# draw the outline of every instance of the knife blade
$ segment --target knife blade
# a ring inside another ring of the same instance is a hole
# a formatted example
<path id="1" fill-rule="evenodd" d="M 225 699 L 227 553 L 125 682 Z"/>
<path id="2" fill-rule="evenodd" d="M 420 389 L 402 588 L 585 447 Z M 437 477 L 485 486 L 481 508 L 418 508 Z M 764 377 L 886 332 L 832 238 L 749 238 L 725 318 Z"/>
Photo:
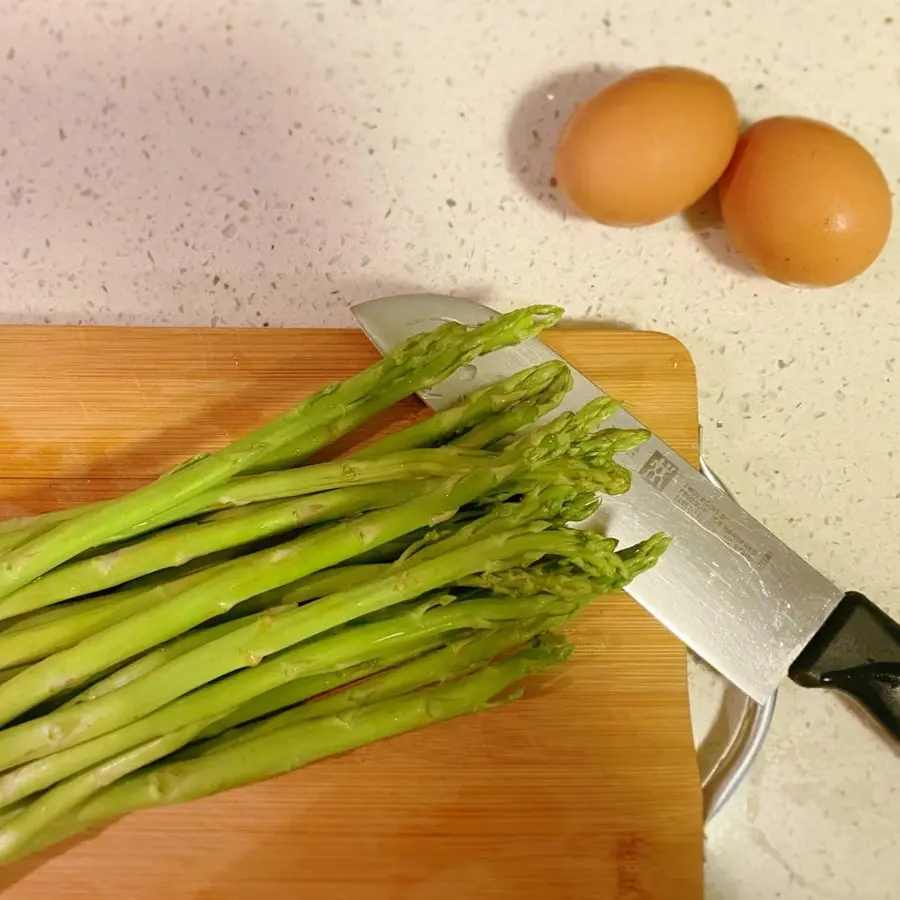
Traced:
<path id="1" fill-rule="evenodd" d="M 666 530 L 675 539 L 656 567 L 635 580 L 627 590 L 644 607 L 721 674 L 759 703 L 768 699 L 787 675 L 805 686 L 835 686 L 852 694 L 900 738 L 900 626 L 860 594 L 846 594 L 786 545 L 654 434 L 646 443 L 619 459 L 633 474 L 632 490 L 620 497 L 605 497 L 599 512 L 580 527 L 598 528 L 629 544 Z M 365 333 L 383 353 L 412 335 L 451 321 L 476 326 L 498 313 L 474 300 L 433 295 L 404 295 L 377 299 L 354 306 L 352 312 Z M 471 391 L 530 366 L 561 358 L 537 338 L 478 359 L 420 397 L 433 409 L 443 409 Z M 571 366 L 575 386 L 554 415 L 566 409 L 578 409 L 604 392 Z M 622 408 L 608 424 L 623 428 L 645 427 Z"/>

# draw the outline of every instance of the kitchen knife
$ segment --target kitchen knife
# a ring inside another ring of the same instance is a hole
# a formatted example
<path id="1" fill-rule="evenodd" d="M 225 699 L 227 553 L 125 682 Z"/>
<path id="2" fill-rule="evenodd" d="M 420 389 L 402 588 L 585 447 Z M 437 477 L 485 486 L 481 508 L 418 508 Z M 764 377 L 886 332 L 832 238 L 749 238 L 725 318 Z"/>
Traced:
<path id="1" fill-rule="evenodd" d="M 598 513 L 581 526 L 610 532 L 627 545 L 662 530 L 675 538 L 657 566 L 631 584 L 628 593 L 725 677 L 758 702 L 767 700 L 786 676 L 804 687 L 835 687 L 858 699 L 894 736 L 900 739 L 900 626 L 861 594 L 841 591 L 654 435 L 644 444 L 619 460 L 633 472 L 632 490 L 620 497 L 606 497 Z M 475 326 L 498 314 L 475 301 L 434 295 L 408 295 L 377 299 L 355 306 L 352 311 L 361 327 L 382 353 L 411 336 L 449 320 Z M 434 409 L 446 408 L 466 393 L 525 368 L 560 357 L 537 338 L 480 358 L 420 397 Z M 573 367 L 574 387 L 558 411 L 578 408 L 604 393 Z M 609 424 L 624 428 L 644 427 L 632 416 L 620 409 Z"/>

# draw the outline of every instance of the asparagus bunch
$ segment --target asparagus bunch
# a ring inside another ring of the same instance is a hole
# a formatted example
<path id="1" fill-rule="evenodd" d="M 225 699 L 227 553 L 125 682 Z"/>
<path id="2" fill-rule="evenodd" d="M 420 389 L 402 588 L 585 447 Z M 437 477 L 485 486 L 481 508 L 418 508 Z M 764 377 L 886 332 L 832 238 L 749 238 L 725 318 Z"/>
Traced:
<path id="1" fill-rule="evenodd" d="M 146 487 L 111 502 L 0 524 L 0 862 L 15 859 L 110 817 L 151 805 L 189 800 L 286 771 L 369 742 L 505 702 L 510 685 L 567 657 L 572 648 L 553 633 L 599 595 L 620 589 L 656 562 L 669 540 L 660 534 L 623 550 L 611 538 L 570 527 L 596 510 L 600 494 L 627 491 L 630 473 L 613 458 L 646 440 L 646 432 L 600 428 L 616 405 L 605 399 L 548 419 L 571 385 L 571 374 L 561 362 L 538 366 L 471 394 L 455 406 L 332 462 L 299 464 L 394 401 L 436 382 L 475 356 L 531 336 L 559 317 L 555 307 L 533 307 L 471 329 L 452 324 L 416 337 L 364 373 L 319 392 L 276 421 L 220 451 L 194 458 Z"/>

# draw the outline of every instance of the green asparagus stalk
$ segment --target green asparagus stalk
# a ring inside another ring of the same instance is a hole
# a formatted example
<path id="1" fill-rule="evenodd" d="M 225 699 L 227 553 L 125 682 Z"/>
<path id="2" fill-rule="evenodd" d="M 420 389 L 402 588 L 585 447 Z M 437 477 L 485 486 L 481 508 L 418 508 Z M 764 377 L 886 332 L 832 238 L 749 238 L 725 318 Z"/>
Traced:
<path id="1" fill-rule="evenodd" d="M 209 557 L 213 563 L 207 567 L 193 567 L 189 564 L 171 574 L 168 579 L 153 577 L 135 581 L 125 589 L 48 609 L 20 618 L 15 625 L 0 633 L 0 665 L 11 666 L 18 663 L 40 660 L 58 651 L 74 646 L 82 640 L 159 603 L 201 582 L 219 566 L 228 565 L 228 555 L 217 554 Z"/>
<path id="2" fill-rule="evenodd" d="M 311 455 L 308 445 L 318 440 L 318 436 L 315 432 L 304 436 L 297 442 L 291 445 L 277 457 L 270 458 L 265 461 L 267 468 L 274 469 L 296 464 L 298 460 L 304 459 Z M 362 423 L 369 416 L 358 416 L 354 418 L 348 418 L 338 423 L 331 423 L 323 427 L 334 431 L 336 427 L 340 429 L 339 433 L 331 435 L 324 443 L 328 444 L 352 430 Z M 382 409 L 403 398 L 398 394 L 394 396 L 383 396 Z M 482 417 L 487 414 L 486 408 L 488 404 L 484 402 L 483 398 L 476 398 L 476 411 L 483 410 Z M 439 432 L 443 423 L 439 422 L 423 430 L 433 436 Z M 499 408 L 511 402 L 505 399 L 501 400 L 495 394 L 494 398 Z M 407 438 L 403 443 L 410 448 L 417 445 Z M 563 394 L 556 393 L 557 398 L 550 408 L 558 404 Z M 545 379 L 542 374 L 533 381 L 539 382 Z M 525 391 L 520 388 L 516 393 L 524 395 Z M 531 390 L 535 388 L 538 384 L 531 384 Z M 558 367 L 558 363 L 550 363 L 554 367 Z M 566 369 L 566 376 L 571 380 Z M 425 436 L 419 433 L 419 437 Z"/>
<path id="3" fill-rule="evenodd" d="M 280 713 L 314 698 L 336 691 L 396 667 L 444 645 L 442 636 L 420 643 L 411 643 L 393 654 L 376 658 L 344 669 L 303 677 L 272 690 L 206 726 L 171 760 L 192 758 L 218 747 L 234 740 L 243 740 L 247 735 L 247 724 L 252 723 L 254 727 L 273 722 L 277 716 L 271 713 Z M 0 815 L 0 826 L 8 810 L 20 808 L 21 804 L 28 802 L 27 798 L 7 807 Z M 267 710 L 258 716 L 256 710 Z M 453 639 L 463 641 L 464 636 Z"/>
<path id="4" fill-rule="evenodd" d="M 574 567 L 563 564 L 546 566 L 540 563 L 527 567 L 511 567 L 502 571 L 475 574 L 459 580 L 458 586 L 492 592 L 496 595 L 514 597 L 535 592 L 547 592 L 563 598 L 590 596 L 596 597 L 608 591 L 609 579 L 598 579 Z M 619 570 L 613 577 L 614 584 L 626 576 Z"/>
<path id="5" fill-rule="evenodd" d="M 295 606 L 372 581 L 386 573 L 388 567 L 383 565 L 336 567 L 307 577 L 289 585 L 284 589 L 257 596 L 234 607 L 229 616 L 237 612 L 241 613 L 240 618 L 227 618 L 218 626 L 194 630 L 138 657 L 131 663 L 122 667 L 77 695 L 68 705 L 73 705 L 97 698 L 125 686 L 159 668 L 169 661 L 244 625 L 251 620 L 247 617 L 280 605 Z"/>
<path id="6" fill-rule="evenodd" d="M 148 591 L 164 585 L 172 586 L 188 576 L 205 571 L 211 571 L 214 567 L 227 563 L 238 555 L 238 549 L 228 549 L 187 563 L 181 567 L 159 571 L 137 579 L 121 589 L 99 595 L 59 604 L 29 612 L 0 621 L 0 633 L 5 635 L 44 625 L 63 619 L 77 617 L 87 609 L 98 608 L 104 605 L 114 605 L 119 599 L 130 595 L 132 591 L 144 590 Z"/>
<path id="7" fill-rule="evenodd" d="M 299 605 L 342 591 L 373 582 L 387 573 L 390 564 L 366 564 L 364 565 L 344 565 L 325 570 L 303 578 L 287 586 L 283 602 Z"/>
<path id="8" fill-rule="evenodd" d="M 12 518 L 0 522 L 0 558 L 5 553 L 50 530 L 57 525 L 91 509 L 100 508 L 108 501 L 96 501 L 91 503 L 40 514 Z"/>
<path id="9" fill-rule="evenodd" d="M 548 409 L 554 408 L 571 385 L 571 376 L 568 368 L 564 362 L 551 361 L 519 372 L 502 381 L 469 394 L 451 407 L 414 424 L 384 437 L 370 445 L 351 454 L 350 459 L 368 459 L 418 447 L 433 446 L 442 443 L 500 413 L 526 402 L 537 402 L 549 393 L 558 400 Z M 479 449 L 481 445 L 469 445 Z"/>
<path id="10" fill-rule="evenodd" d="M 271 692 L 291 682 L 356 666 L 384 656 L 399 653 L 415 655 L 433 647 L 444 636 L 470 629 L 491 629 L 502 623 L 519 619 L 572 614 L 574 604 L 547 594 L 530 598 L 514 599 L 476 598 L 447 606 L 418 608 L 384 620 L 342 629 L 334 634 L 281 652 L 255 667 L 245 669 L 211 683 L 127 725 L 90 740 L 30 762 L 0 776 L 0 807 L 6 806 L 128 748 L 176 730 L 198 719 L 210 720 L 227 714 L 238 706 L 242 711 L 237 720 L 246 721 L 266 714 L 272 701 Z M 108 695 L 103 703 L 79 706 L 78 714 L 90 717 L 103 716 L 102 707 L 130 702 L 130 697 L 153 690 L 159 679 L 148 679 L 142 684 L 134 684 L 118 696 Z M 55 724 L 72 720 L 72 715 L 55 717 Z M 260 704 L 252 702 L 262 695 L 270 695 Z"/>
<path id="11" fill-rule="evenodd" d="M 489 512 L 493 515 L 506 515 L 511 500 L 519 501 L 526 497 L 543 496 L 547 501 L 554 491 L 557 498 L 552 509 L 547 506 L 540 513 L 541 518 L 551 518 L 559 523 L 583 521 L 595 512 L 600 504 L 600 493 L 611 495 L 624 492 L 630 483 L 630 472 L 612 461 L 594 468 L 562 459 L 505 482 L 497 489 L 478 499 L 474 505 L 462 511 L 438 527 L 413 532 L 387 544 L 353 558 L 355 563 L 384 563 L 408 557 L 423 547 L 457 534 L 465 526 Z M 466 540 L 471 532 L 461 532 L 458 541 Z"/>
<path id="12" fill-rule="evenodd" d="M 587 596 L 593 597 L 621 590 L 641 574 L 654 566 L 670 543 L 670 538 L 663 534 L 657 534 L 636 545 L 613 554 L 607 568 L 593 567 L 587 570 L 566 560 L 551 566 L 540 563 L 524 567 L 512 567 L 491 572 L 482 572 L 463 577 L 457 582 L 459 586 L 485 590 L 503 596 L 516 597 L 545 591 L 557 597 L 572 599 Z M 606 539 L 607 550 L 611 550 L 617 543 L 611 539 Z"/>
<path id="13" fill-rule="evenodd" d="M 159 669 L 169 662 L 219 638 L 247 625 L 263 613 L 257 612 L 247 616 L 228 620 L 211 627 L 200 628 L 189 632 L 139 656 L 129 663 L 116 669 L 106 676 L 96 681 L 68 701 L 61 709 L 67 709 L 114 692 Z M 274 613 L 283 612 L 283 608 L 274 605 L 270 608 Z"/>
<path id="14" fill-rule="evenodd" d="M 350 459 L 369 459 L 401 451 L 437 445 L 483 421 L 487 418 L 530 398 L 545 394 L 554 381 L 558 388 L 570 380 L 567 366 L 563 362 L 551 361 L 517 373 L 504 380 L 467 396 L 454 406 L 391 434 L 370 445 L 352 453 Z M 49 530 L 57 524 L 87 510 L 88 505 L 36 516 L 19 518 L 0 523 L 0 555 Z M 193 507 L 206 511 L 217 508 L 215 503 L 200 503 L 198 498 Z M 168 516 L 167 521 L 179 521 Z"/>
<path id="15" fill-rule="evenodd" d="M 562 312 L 556 307 L 535 307 L 495 319 L 472 330 L 449 323 L 429 333 L 412 338 L 367 369 L 340 384 L 327 387 L 301 402 L 291 411 L 219 451 L 195 459 L 171 471 L 152 484 L 65 521 L 48 532 L 6 553 L 0 560 L 0 599 L 60 564 L 203 492 L 264 461 L 306 433 L 347 413 L 348 409 L 376 402 L 401 386 L 408 394 L 433 384 L 476 356 L 531 336 L 556 321 Z"/>
<path id="16" fill-rule="evenodd" d="M 550 637 L 458 680 L 350 710 L 342 714 L 302 721 L 269 734 L 211 753 L 167 765 L 165 761 L 142 769 L 97 792 L 91 798 L 44 830 L 32 843 L 18 838 L 14 819 L 4 824 L 2 842 L 8 860 L 48 845 L 98 823 L 141 808 L 185 802 L 281 774 L 382 739 L 462 715 L 488 709 L 519 695 L 498 700 L 508 689 L 523 679 L 566 659 L 571 647 Z M 92 779 L 94 770 L 89 770 L 77 778 Z M 116 765 L 115 757 L 104 765 Z"/>
<path id="17" fill-rule="evenodd" d="M 595 465 L 611 459 L 616 455 L 629 452 L 647 441 L 651 435 L 649 431 L 642 429 L 607 428 L 598 431 L 583 441 L 579 447 L 580 455 Z"/>
<path id="18" fill-rule="evenodd" d="M 0 776 L 0 807 L 14 806 L 18 802 L 110 757 L 146 742 L 199 724 L 189 740 L 194 740 L 214 722 L 214 710 L 225 716 L 245 696 L 239 693 L 232 704 L 222 690 L 209 686 L 203 690 L 208 703 L 186 702 L 189 698 L 184 698 L 147 717 L 109 734 L 24 765 Z M 309 676 L 292 683 L 317 693 L 333 689 L 388 666 L 392 660 L 405 660 L 431 648 L 440 641 L 434 638 L 423 639 L 419 642 L 410 641 L 385 663 L 380 660 L 368 660 L 346 668 Z M 198 718 L 198 713 L 210 714 Z"/>
<path id="19" fill-rule="evenodd" d="M 514 499 L 491 505 L 482 515 L 474 519 L 455 522 L 442 523 L 426 532 L 415 544 L 410 545 L 398 559 L 399 563 L 419 562 L 439 556 L 444 553 L 471 545 L 475 541 L 491 535 L 508 533 L 512 529 L 530 522 L 543 522 L 547 528 L 552 524 L 562 525 L 571 520 L 569 516 L 570 506 L 579 502 L 579 495 L 567 485 L 544 485 Z M 613 541 L 609 546 L 616 546 Z"/>
<path id="20" fill-rule="evenodd" d="M 408 450 L 437 445 L 517 403 L 543 394 L 562 372 L 568 375 L 568 368 L 563 362 L 551 361 L 517 373 L 502 381 L 472 393 L 450 408 L 391 434 L 351 454 L 350 459 L 369 459 Z M 24 517 L 0 522 L 0 555 L 5 552 L 49 530 L 60 522 L 86 511 L 88 507 L 84 506 L 36 516 Z M 207 511 L 217 508 L 214 501 L 206 504 L 195 498 L 192 508 Z M 278 496 L 294 496 L 290 494 L 278 493 Z M 179 521 L 168 517 L 168 521 Z"/>
<path id="21" fill-rule="evenodd" d="M 539 517 L 561 523 L 582 521 L 594 513 L 600 505 L 599 492 L 612 493 L 619 485 L 621 475 L 600 469 L 592 472 L 586 469 L 573 475 L 567 460 L 561 460 L 559 469 L 549 466 L 538 469 L 538 474 L 528 474 L 512 479 L 482 497 L 436 528 L 419 530 L 354 558 L 354 563 L 385 563 L 406 558 L 423 547 L 458 533 L 460 529 L 488 513 L 499 515 L 506 514 L 500 505 L 508 506 L 511 501 L 519 502 L 525 498 L 538 496 L 551 497 L 550 492 L 557 492 L 557 499 L 553 507 L 542 509 Z"/>
<path id="22" fill-rule="evenodd" d="M 470 430 L 450 441 L 449 446 L 473 449 L 485 448 L 510 435 L 515 435 L 536 422 L 558 407 L 572 386 L 572 377 L 570 369 L 566 366 L 556 376 L 548 388 L 538 397 L 525 399 L 476 425 Z"/>
<path id="23" fill-rule="evenodd" d="M 550 485 L 568 485 L 580 493 L 603 494 L 614 496 L 626 493 L 631 487 L 631 474 L 629 470 L 614 461 L 605 461 L 599 464 L 593 465 L 580 458 L 571 458 L 555 461 L 555 465 L 540 468 L 504 487 L 487 499 L 492 500 L 502 499 L 507 496 Z"/>
<path id="24" fill-rule="evenodd" d="M 0 670 L 0 684 L 4 683 L 16 676 L 26 669 L 27 669 L 27 664 L 25 665 L 15 666 L 4 670 Z"/>
<path id="25" fill-rule="evenodd" d="M 548 618 L 538 617 L 510 626 L 466 635 L 416 658 L 404 665 L 372 675 L 344 690 L 319 699 L 326 692 L 313 682 L 318 676 L 296 680 L 261 696 L 207 726 L 186 751 L 192 756 L 219 750 L 226 746 L 256 738 L 307 719 L 339 714 L 356 707 L 402 695 L 430 684 L 441 683 L 464 674 L 513 648 L 519 647 L 546 629 Z M 572 610 L 569 606 L 560 620 L 566 618 Z M 285 710 L 277 715 L 270 714 L 279 710 Z"/>
<path id="26" fill-rule="evenodd" d="M 124 588 L 123 590 L 88 598 L 81 599 L 76 602 L 59 604 L 47 609 L 40 610 L 7 619 L 0 622 L 0 642 L 10 635 L 39 628 L 68 619 L 77 619 L 87 612 L 114 606 L 125 592 Z M 130 585 L 127 589 L 129 593 L 132 589 L 142 585 Z"/>
<path id="27" fill-rule="evenodd" d="M 27 514 L 25 515 L 15 516 L 11 518 L 0 520 L 0 537 L 19 530 L 33 523 L 41 517 L 41 515 Z M 43 514 L 48 516 L 55 514 Z"/>
<path id="28" fill-rule="evenodd" d="M 340 414 L 299 435 L 280 448 L 275 448 L 258 463 L 252 464 L 251 469 L 262 471 L 294 466 L 353 430 L 374 415 L 413 393 L 429 387 L 443 380 L 458 368 L 476 357 L 535 335 L 559 320 L 563 310 L 550 306 L 535 306 L 499 317 L 481 325 L 466 329 L 462 355 L 447 338 L 437 341 L 433 338 L 454 323 L 449 323 L 419 337 L 429 340 L 431 349 L 404 380 L 400 379 L 385 383 L 368 397 L 365 404 L 343 408 Z"/>
<path id="29" fill-rule="evenodd" d="M 69 516 L 52 521 L 42 521 L 41 516 L 12 520 L 8 523 L 0 523 L 0 525 L 10 525 L 7 529 L 0 533 L 0 559 L 5 554 L 21 546 L 34 538 L 43 534 L 55 527 L 58 522 L 74 516 L 74 512 Z"/>
<path id="30" fill-rule="evenodd" d="M 105 596 L 83 602 L 84 609 L 72 610 L 67 616 L 28 628 L 0 634 L 0 666 L 5 668 L 42 659 L 57 651 L 73 646 L 85 637 L 95 633 L 116 622 L 126 619 L 149 604 L 148 596 L 152 591 L 141 590 L 121 592 L 123 596 Z"/>
<path id="31" fill-rule="evenodd" d="M 621 562 L 605 540 L 590 533 L 571 529 L 541 531 L 539 522 L 517 531 L 491 536 L 479 542 L 394 572 L 374 583 L 338 593 L 277 616 L 265 614 L 244 627 L 197 648 L 125 688 L 85 704 L 34 718 L 0 731 L 0 771 L 86 741 L 122 727 L 209 682 L 248 666 L 255 666 L 268 656 L 385 607 L 410 600 L 479 571 L 488 571 L 511 560 L 531 562 L 548 555 L 564 557 L 599 578 L 607 572 L 623 573 Z M 8 705 L 33 705 L 12 689 L 26 680 L 34 685 L 31 695 L 48 689 L 32 674 L 50 660 L 46 660 L 1 686 L 0 691 Z M 188 591 L 177 596 L 179 609 L 187 605 Z M 104 637 L 122 626 L 114 626 L 97 637 Z M 65 680 L 57 669 L 56 681 Z"/>
<path id="32" fill-rule="evenodd" d="M 70 684 L 90 676 L 184 632 L 258 594 L 286 585 L 314 572 L 337 565 L 366 550 L 451 516 L 459 507 L 496 488 L 499 484 L 569 446 L 566 430 L 573 418 L 566 416 L 533 433 L 489 462 L 468 472 L 442 482 L 431 492 L 387 510 L 380 510 L 303 535 L 274 548 L 251 553 L 211 572 L 205 580 L 170 600 L 158 604 L 83 640 L 79 645 L 48 657 L 0 687 L 0 723 L 5 723 Z"/>
<path id="33" fill-rule="evenodd" d="M 125 776 L 165 757 L 184 746 L 200 732 L 208 720 L 198 722 L 161 736 L 128 750 L 80 775 L 74 777 L 38 798 L 9 819 L 0 828 L 0 862 L 14 858 L 61 816 L 83 803 L 88 797 Z"/>
<path id="34" fill-rule="evenodd" d="M 492 527 L 496 530 L 503 530 L 502 522 L 494 526 L 487 524 L 496 517 L 513 515 L 514 506 L 516 521 L 525 521 L 529 510 L 521 504 L 526 500 L 532 501 L 541 497 L 547 504 L 538 503 L 529 508 L 537 518 L 560 523 L 579 521 L 586 517 L 598 507 L 599 501 L 593 494 L 593 487 L 588 484 L 588 493 L 581 493 L 583 487 L 569 484 L 569 479 L 557 477 L 547 470 L 540 479 L 529 476 L 511 479 L 436 527 L 416 530 L 381 547 L 354 557 L 354 564 L 383 564 L 405 559 L 423 548 L 445 539 L 459 534 L 458 542 L 469 540 L 473 531 L 460 531 L 476 521 L 482 522 L 478 530 Z M 551 492 L 557 493 L 554 505 L 550 505 Z"/>
<path id="35" fill-rule="evenodd" d="M 383 459 L 359 461 L 340 460 L 288 470 L 236 477 L 219 487 L 203 492 L 187 501 L 137 525 L 124 537 L 128 538 L 206 513 L 268 501 L 290 498 L 337 489 L 348 490 L 351 485 L 357 487 L 381 484 L 395 485 L 408 480 L 447 476 L 467 470 L 487 456 L 447 448 L 439 448 L 432 450 L 418 450 Z"/>
<path id="36" fill-rule="evenodd" d="M 171 528 L 112 551 L 61 566 L 15 592 L 0 603 L 0 618 L 18 615 L 77 597 L 104 591 L 153 572 L 182 566 L 195 559 L 309 525 L 333 520 L 368 509 L 389 507 L 421 495 L 434 486 L 434 481 L 425 481 L 338 490 L 272 503 L 256 504 Z M 0 634 L 0 665 L 12 665 L 15 661 L 5 662 L 3 634 Z M 110 623 L 128 617 L 112 611 L 107 615 Z M 129 610 L 138 611 L 142 605 L 137 601 L 129 604 Z M 97 630 L 88 626 L 78 639 Z M 59 644 L 55 649 L 70 646 L 73 642 Z M 56 631 L 66 634 L 64 625 Z"/>
<path id="37" fill-rule="evenodd" d="M 325 664 L 318 662 L 328 654 L 345 659 L 352 659 L 343 647 L 370 641 L 373 649 L 365 652 L 393 655 L 411 648 L 420 653 L 436 640 L 443 642 L 449 636 L 464 634 L 468 637 L 486 631 L 491 634 L 497 629 L 508 635 L 514 632 L 520 636 L 511 646 L 522 642 L 545 628 L 546 621 L 562 622 L 582 608 L 580 601 L 558 599 L 546 593 L 534 596 L 499 600 L 492 597 L 475 597 L 445 606 L 425 603 L 396 615 L 340 630 L 335 635 L 283 652 L 264 665 L 286 660 L 325 670 Z M 260 718 L 323 692 L 309 693 L 307 682 L 312 676 L 307 674 L 266 691 L 245 702 L 232 713 L 217 721 L 204 731 L 203 737 L 214 735 L 234 726 Z M 453 652 L 461 659 L 470 658 L 461 652 L 463 638 L 453 638 Z M 239 673 L 224 680 L 237 682 L 246 673 Z M 0 798 L 5 797 L 4 780 L 0 776 Z M 513 628 L 508 627 L 510 622 L 518 622 Z"/>

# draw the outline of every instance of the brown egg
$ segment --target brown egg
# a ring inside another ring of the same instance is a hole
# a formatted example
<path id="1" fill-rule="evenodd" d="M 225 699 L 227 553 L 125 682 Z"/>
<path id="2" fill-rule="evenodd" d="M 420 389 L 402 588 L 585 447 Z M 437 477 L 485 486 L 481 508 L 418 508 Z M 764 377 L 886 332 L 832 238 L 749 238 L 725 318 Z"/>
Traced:
<path id="1" fill-rule="evenodd" d="M 871 154 L 853 138 L 823 122 L 794 117 L 775 117 L 756 123 L 742 135 L 731 164 L 718 185 L 722 216 L 736 248 L 767 276 L 784 283 L 827 286 L 847 281 L 862 272 L 876 259 L 887 241 L 892 215 L 891 193 L 886 179 Z"/>
<path id="2" fill-rule="evenodd" d="M 739 121 L 733 97 L 723 83 L 703 72 L 681 67 L 660 67 L 639 71 L 620 79 L 577 108 L 568 122 L 557 146 L 555 176 L 569 200 L 581 211 L 604 224 L 622 226 L 649 224 L 677 214 L 701 198 L 715 183 L 728 164 L 739 135 Z"/>

